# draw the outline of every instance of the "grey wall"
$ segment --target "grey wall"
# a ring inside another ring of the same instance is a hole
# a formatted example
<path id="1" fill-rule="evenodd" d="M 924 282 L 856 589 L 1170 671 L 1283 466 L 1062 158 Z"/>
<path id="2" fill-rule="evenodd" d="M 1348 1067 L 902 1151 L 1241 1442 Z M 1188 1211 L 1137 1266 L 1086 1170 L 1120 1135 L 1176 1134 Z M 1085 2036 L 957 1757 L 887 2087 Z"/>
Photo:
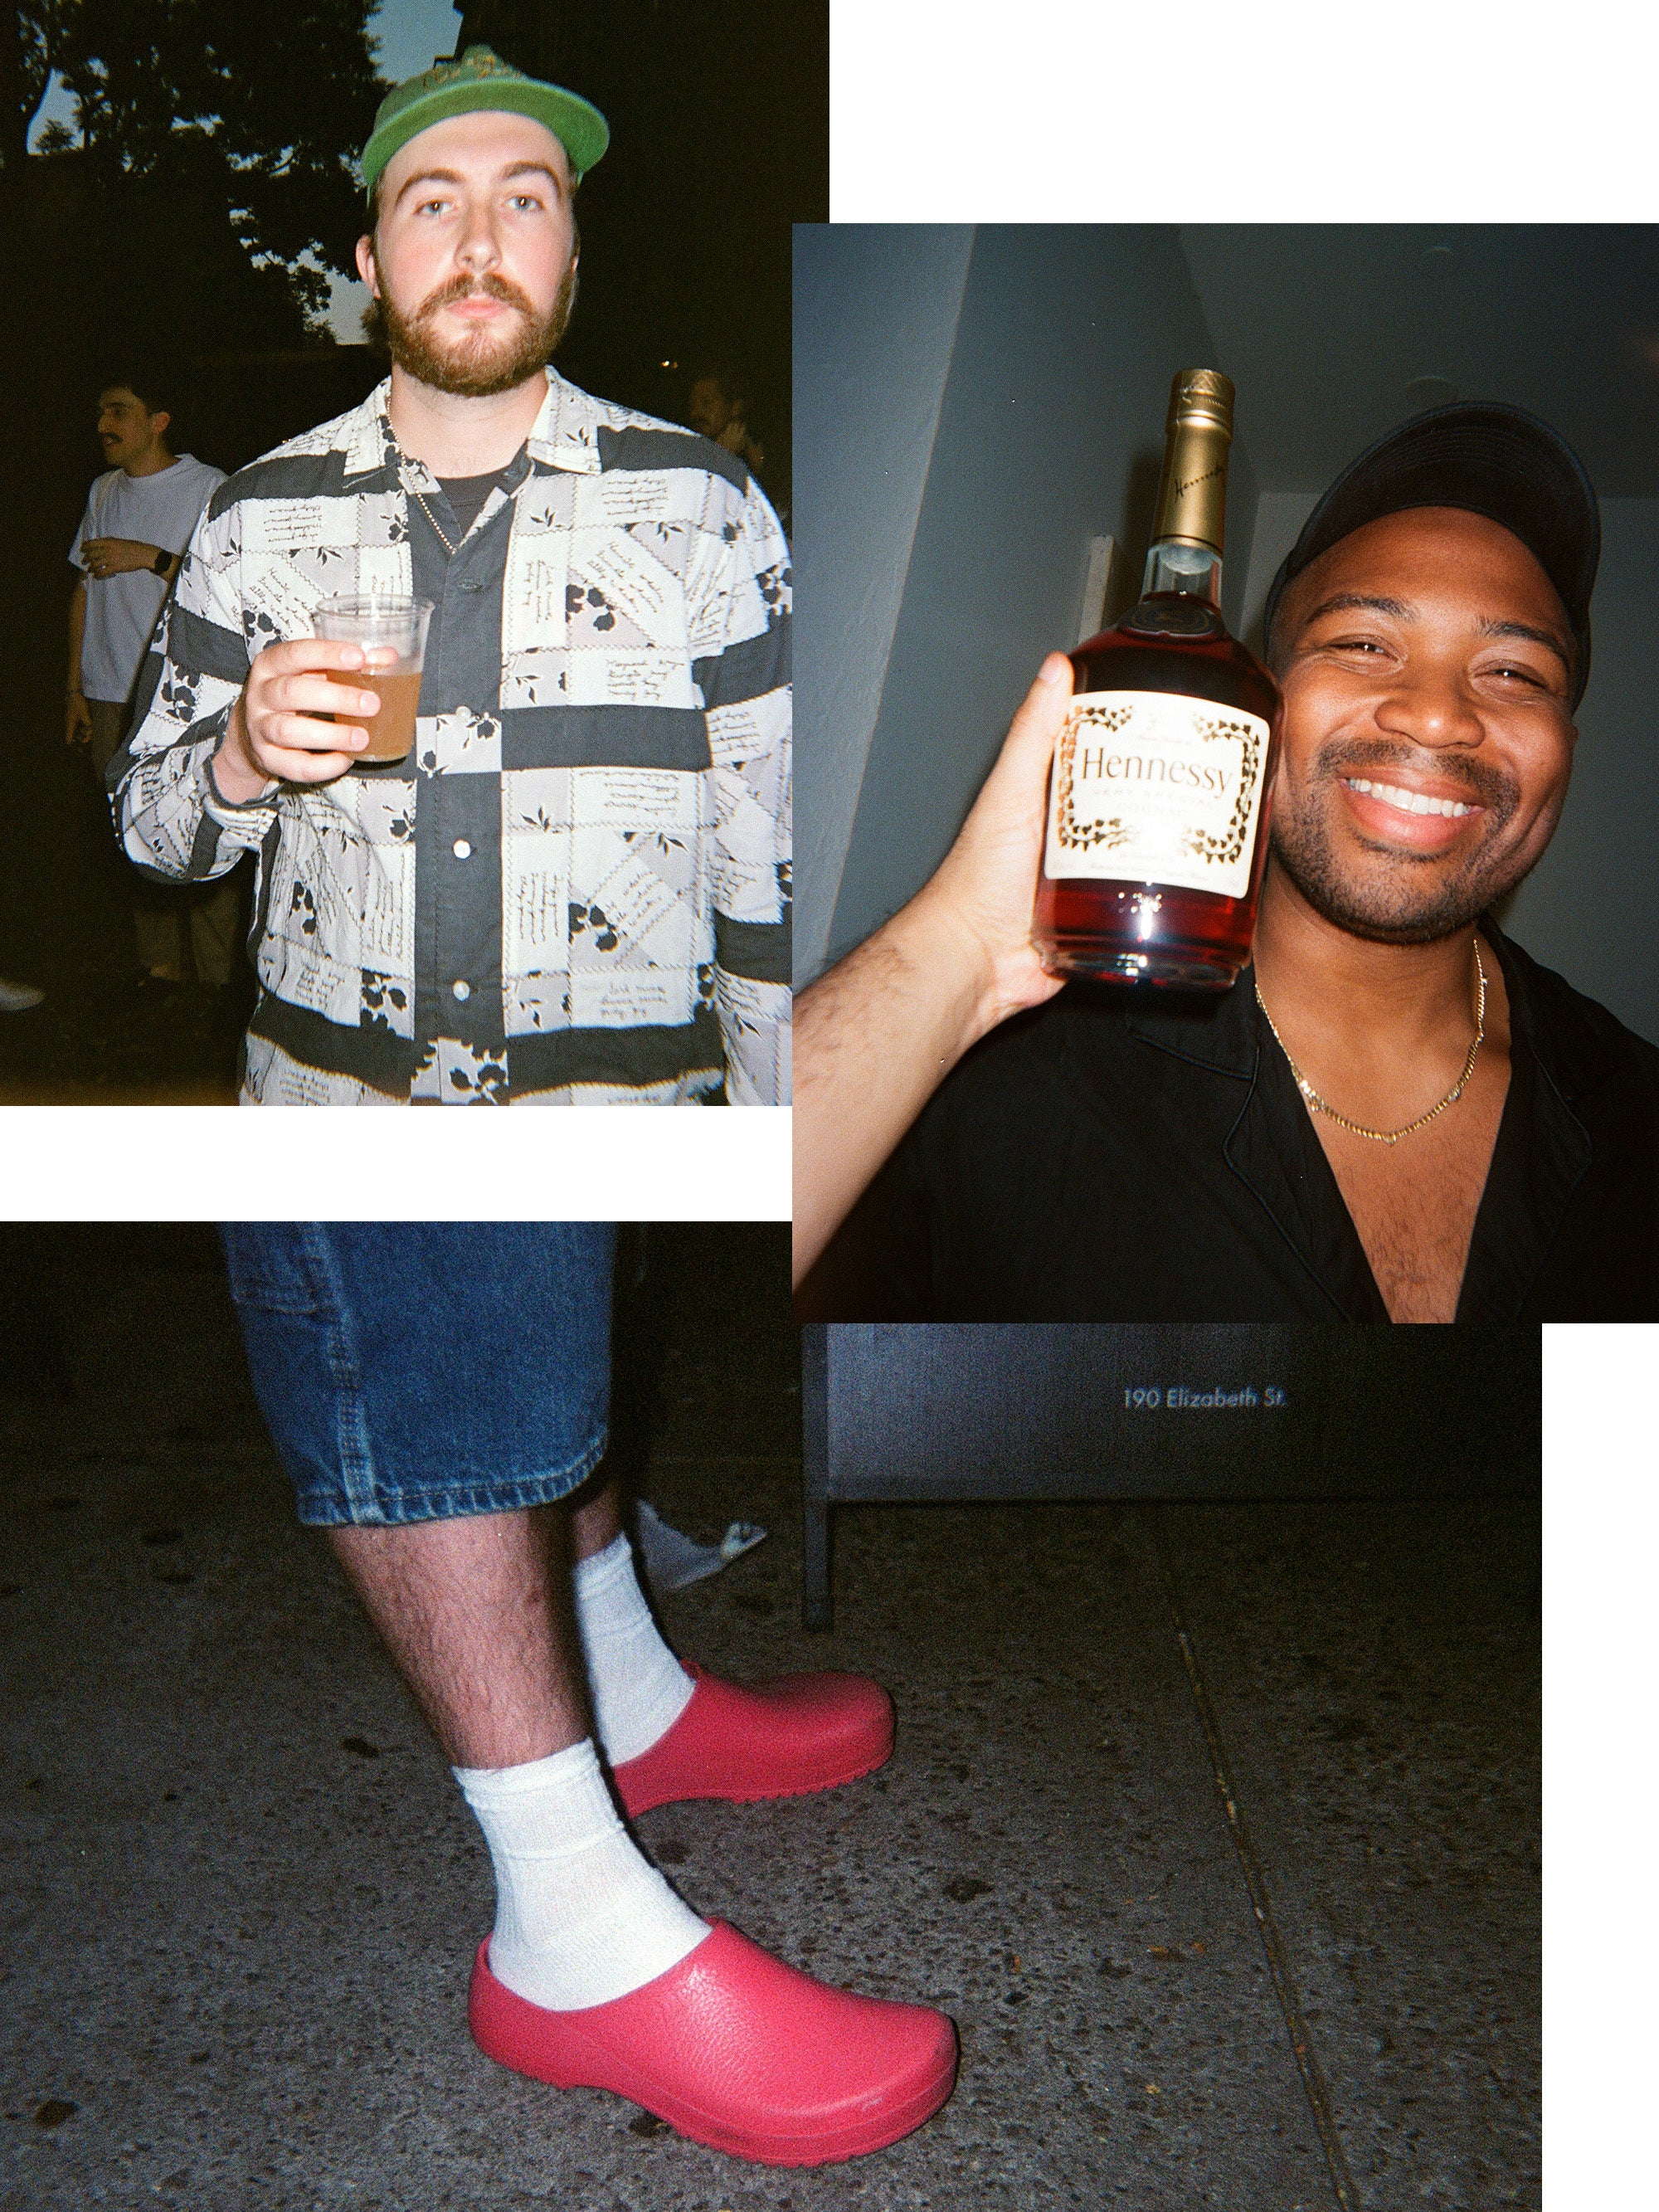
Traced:
<path id="1" fill-rule="evenodd" d="M 1659 283 L 1659 225 L 1401 224 L 1189 225 L 1180 237 L 1208 325 L 1247 410 L 1258 483 L 1265 491 L 1317 493 L 1353 457 L 1407 414 L 1452 398 L 1502 399 L 1540 414 L 1575 446 L 1601 496 L 1653 497 L 1659 488 L 1659 355 L 1654 345 Z"/>
<path id="2" fill-rule="evenodd" d="M 1239 634 L 1256 652 L 1261 648 L 1261 617 L 1269 586 L 1281 562 L 1291 550 L 1316 502 L 1319 493 L 1280 493 L 1263 491 L 1259 497 L 1250 544 L 1250 556 L 1243 600 L 1243 626 Z"/>
<path id="3" fill-rule="evenodd" d="M 967 226 L 797 226 L 794 234 L 794 477 L 798 750 L 794 927 L 805 975 L 820 966 L 908 569 L 974 237 Z"/>
<path id="4" fill-rule="evenodd" d="M 1570 793 L 1559 828 L 1545 857 L 1510 902 L 1504 924 L 1528 950 L 1645 1037 L 1659 1044 L 1659 499 L 1602 499 L 1603 556 L 1592 607 L 1593 656 L 1589 684 L 1577 716 L 1579 738 Z"/>
<path id="5" fill-rule="evenodd" d="M 908 535 L 900 498 L 879 514 L 869 496 L 833 503 L 830 489 L 870 463 L 867 456 L 815 462 L 823 491 L 808 490 L 797 464 L 797 550 L 802 569 L 829 575 L 843 564 L 889 592 L 900 567 L 903 582 L 884 672 L 836 665 L 853 624 L 804 586 L 799 598 L 803 659 L 848 696 L 879 680 L 880 694 L 827 937 L 803 927 L 797 970 L 803 981 L 869 933 L 924 881 L 950 845 L 1044 652 L 1074 642 L 1091 536 L 1111 534 L 1140 561 L 1150 526 L 1170 377 L 1182 367 L 1214 364 L 1214 354 L 1175 229 L 1152 226 L 1037 228 L 986 225 L 975 232 L 920 509 Z M 841 231 L 810 264 L 798 260 L 797 326 L 810 328 L 795 378 L 798 414 L 843 448 L 853 433 L 835 416 L 835 398 L 856 356 L 897 380 L 917 373 L 898 331 L 874 328 L 890 307 L 907 325 L 900 230 Z M 1256 489 L 1245 431 L 1234 446 L 1229 510 L 1228 618 L 1240 611 Z M 823 915 L 837 836 L 809 818 L 825 801 L 816 763 L 796 811 L 812 843 L 811 914 Z M 840 757 L 823 779 L 843 810 L 855 747 L 843 727 Z M 802 756 L 808 754 L 823 708 L 805 702 Z"/>

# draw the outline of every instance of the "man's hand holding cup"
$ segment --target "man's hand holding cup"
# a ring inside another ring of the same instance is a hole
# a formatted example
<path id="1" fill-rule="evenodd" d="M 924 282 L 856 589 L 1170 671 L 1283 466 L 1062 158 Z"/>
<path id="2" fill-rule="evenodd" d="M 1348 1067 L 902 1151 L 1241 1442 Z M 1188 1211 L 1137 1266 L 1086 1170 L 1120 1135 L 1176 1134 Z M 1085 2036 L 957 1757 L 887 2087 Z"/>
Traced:
<path id="1" fill-rule="evenodd" d="M 331 682 L 327 671 L 363 672 L 368 683 L 375 666 L 390 665 L 396 653 L 349 641 L 303 638 L 268 646 L 255 658 L 213 767 L 222 797 L 237 803 L 264 794 L 273 781 L 316 785 L 335 781 L 349 769 L 368 744 L 367 722 L 380 708 L 380 695 Z M 331 720 L 333 714 L 362 716 L 362 722 Z"/>

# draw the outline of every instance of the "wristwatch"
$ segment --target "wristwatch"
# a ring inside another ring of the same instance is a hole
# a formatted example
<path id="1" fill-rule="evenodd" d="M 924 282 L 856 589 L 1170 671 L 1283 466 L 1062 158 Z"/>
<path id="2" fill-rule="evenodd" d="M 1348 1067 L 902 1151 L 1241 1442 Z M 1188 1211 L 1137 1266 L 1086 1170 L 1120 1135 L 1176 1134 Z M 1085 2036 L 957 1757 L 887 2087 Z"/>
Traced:
<path id="1" fill-rule="evenodd" d="M 170 563 L 175 556 L 164 549 L 159 550 L 152 565 L 153 572 L 159 576 L 165 578 Z"/>

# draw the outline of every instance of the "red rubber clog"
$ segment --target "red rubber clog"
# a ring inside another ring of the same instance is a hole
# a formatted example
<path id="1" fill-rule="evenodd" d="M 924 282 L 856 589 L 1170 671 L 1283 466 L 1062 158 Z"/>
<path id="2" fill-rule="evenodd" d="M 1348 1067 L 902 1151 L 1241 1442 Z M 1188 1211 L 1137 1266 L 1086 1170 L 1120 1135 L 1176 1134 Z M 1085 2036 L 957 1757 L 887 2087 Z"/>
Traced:
<path id="1" fill-rule="evenodd" d="M 678 1721 L 652 1748 L 612 1770 L 624 1810 L 630 1818 L 667 1802 L 714 1797 L 738 1802 L 812 1792 L 859 1778 L 881 1765 L 892 1753 L 894 1709 L 886 1691 L 866 1678 L 836 1672 L 787 1675 L 748 1688 L 724 1682 L 690 1662 L 681 1662 L 696 1682 L 693 1696 Z"/>
<path id="2" fill-rule="evenodd" d="M 469 1999 L 469 2024 L 477 2046 L 497 2063 L 558 2087 L 597 2087 L 630 2099 L 696 2142 L 761 2163 L 789 2166 L 831 2163 L 881 2148 L 914 2130 L 945 2103 L 955 2082 L 957 2034 L 948 2017 L 924 2007 L 858 1996 L 823 1984 L 772 1957 L 726 1923 L 715 1922 L 708 1936 L 672 1969 L 628 1996 L 599 2006 L 562 2012 L 534 2006 L 507 1990 L 489 1972 L 487 1938 L 477 1954 Z"/>

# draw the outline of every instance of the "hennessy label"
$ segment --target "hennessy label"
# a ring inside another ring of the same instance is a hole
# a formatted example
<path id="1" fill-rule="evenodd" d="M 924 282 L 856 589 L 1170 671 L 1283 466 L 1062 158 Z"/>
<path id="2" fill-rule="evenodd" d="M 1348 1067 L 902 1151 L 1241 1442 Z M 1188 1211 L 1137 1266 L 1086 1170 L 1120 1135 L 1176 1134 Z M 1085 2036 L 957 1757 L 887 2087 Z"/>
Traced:
<path id="1" fill-rule="evenodd" d="M 1270 726 L 1261 717 L 1209 701 L 1159 692 L 1111 690 L 1085 694 L 1073 702 L 1058 742 L 1050 789 L 1044 870 L 1050 878 L 1083 877 L 1155 883 L 1241 897 L 1248 892 Z"/>

